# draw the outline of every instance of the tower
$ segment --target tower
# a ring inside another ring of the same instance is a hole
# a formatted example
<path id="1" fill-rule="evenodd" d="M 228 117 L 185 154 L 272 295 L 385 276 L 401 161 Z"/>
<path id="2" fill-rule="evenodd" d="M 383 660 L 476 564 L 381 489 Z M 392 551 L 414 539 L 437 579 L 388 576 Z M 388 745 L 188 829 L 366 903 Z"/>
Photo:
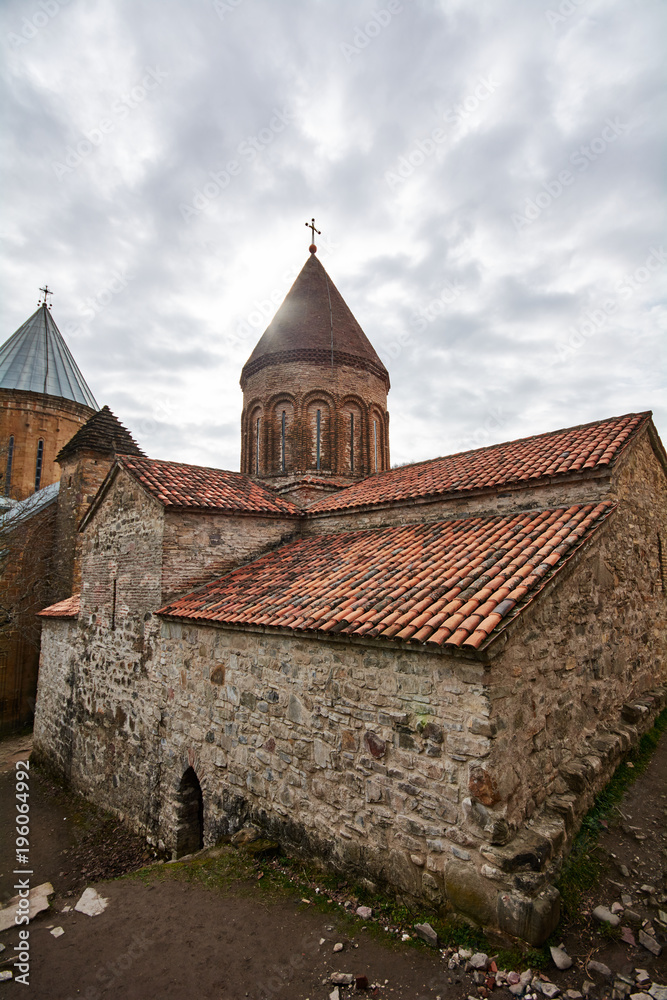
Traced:
<path id="1" fill-rule="evenodd" d="M 240 383 L 243 390 L 241 472 L 267 481 L 275 488 L 302 500 L 348 485 L 360 478 L 389 468 L 387 393 L 390 386 L 388 372 L 311 247 L 311 255 L 242 370 Z"/>
<path id="2" fill-rule="evenodd" d="M 35 312 L 0 348 L 0 494 L 20 501 L 40 489 L 59 480 L 60 472 L 55 461 L 58 452 L 98 408 L 95 400 L 54 321 L 46 302 L 49 291 L 45 285 L 44 298 Z"/>

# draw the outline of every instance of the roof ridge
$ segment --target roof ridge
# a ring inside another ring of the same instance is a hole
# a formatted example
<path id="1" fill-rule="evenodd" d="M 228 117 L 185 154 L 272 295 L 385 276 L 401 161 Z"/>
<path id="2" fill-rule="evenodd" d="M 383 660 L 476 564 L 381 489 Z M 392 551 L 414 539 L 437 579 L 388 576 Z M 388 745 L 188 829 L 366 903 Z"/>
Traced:
<path id="1" fill-rule="evenodd" d="M 441 455 L 430 459 L 425 459 L 394 466 L 392 468 L 367 478 L 379 478 L 400 469 L 413 468 L 419 465 L 427 465 L 438 461 L 450 459 L 465 455 L 492 450 L 511 445 L 515 445 L 541 438 L 551 437 L 560 434 L 579 430 L 633 417 L 651 418 L 653 414 L 652 410 L 631 412 L 598 420 L 539 433 L 505 441 Z"/>
<path id="2" fill-rule="evenodd" d="M 125 458 L 133 460 L 140 460 L 151 463 L 179 467 L 194 469 L 199 469 L 212 472 L 221 473 L 238 476 L 251 481 L 257 485 L 271 492 L 273 492 L 268 486 L 239 471 L 226 469 L 218 467 L 205 466 L 177 461 L 154 458 L 145 455 L 137 456 L 136 455 L 119 455 L 118 458 Z"/>
<path id="3" fill-rule="evenodd" d="M 335 495 L 319 500 L 307 509 L 307 515 L 312 517 L 322 513 L 483 489 L 522 485 L 536 485 L 538 481 L 574 474 L 585 474 L 595 469 L 610 469 L 628 444 L 644 426 L 650 425 L 652 411 L 642 411 L 559 429 L 399 466 L 367 477 L 347 487 Z"/>

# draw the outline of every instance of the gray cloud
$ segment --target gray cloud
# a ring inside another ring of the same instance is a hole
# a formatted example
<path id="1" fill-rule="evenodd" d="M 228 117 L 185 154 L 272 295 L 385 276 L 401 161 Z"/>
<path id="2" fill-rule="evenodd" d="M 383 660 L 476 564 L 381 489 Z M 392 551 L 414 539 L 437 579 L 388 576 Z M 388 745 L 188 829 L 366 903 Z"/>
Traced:
<path id="1" fill-rule="evenodd" d="M 7 69 L 2 85 L 7 124 L 1 162 L 5 181 L 3 340 L 31 314 L 42 282 L 55 288 L 54 315 L 99 402 L 107 402 L 154 456 L 238 468 L 241 367 L 263 330 L 264 303 L 285 294 L 308 253 L 304 220 L 315 214 L 325 239 L 321 259 L 391 371 L 392 459 L 400 463 L 638 409 L 653 408 L 663 436 L 667 425 L 664 377 L 664 224 L 661 164 L 664 81 L 657 0 L 630 9 L 620 0 L 585 0 L 564 17 L 556 3 L 426 0 L 324 3 L 251 0 L 146 3 L 8 0 L 0 14 Z"/>

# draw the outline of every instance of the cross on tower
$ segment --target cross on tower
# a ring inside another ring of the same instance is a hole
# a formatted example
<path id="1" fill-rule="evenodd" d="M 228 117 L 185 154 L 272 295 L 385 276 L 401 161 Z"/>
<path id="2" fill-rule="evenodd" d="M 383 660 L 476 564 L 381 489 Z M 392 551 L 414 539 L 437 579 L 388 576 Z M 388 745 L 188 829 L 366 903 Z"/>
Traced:
<path id="1" fill-rule="evenodd" d="M 315 220 L 313 216 L 311 223 L 306 222 L 305 226 L 311 229 L 311 244 L 309 248 L 311 253 L 316 253 L 317 248 L 314 242 L 314 238 L 315 234 L 321 235 L 321 231 L 315 228 Z"/>
<path id="2" fill-rule="evenodd" d="M 49 289 L 47 283 L 46 285 L 38 290 L 43 293 L 43 299 L 37 304 L 39 305 L 48 304 L 48 296 L 54 293 Z"/>

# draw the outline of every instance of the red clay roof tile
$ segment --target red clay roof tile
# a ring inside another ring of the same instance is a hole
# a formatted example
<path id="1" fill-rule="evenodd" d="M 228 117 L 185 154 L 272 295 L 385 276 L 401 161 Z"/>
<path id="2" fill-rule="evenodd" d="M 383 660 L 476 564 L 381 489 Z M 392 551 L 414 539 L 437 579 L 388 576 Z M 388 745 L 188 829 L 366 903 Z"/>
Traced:
<path id="1" fill-rule="evenodd" d="M 123 455 L 118 457 L 118 462 L 154 497 L 167 508 L 188 508 L 204 510 L 225 510 L 256 513 L 299 515 L 302 511 L 288 499 L 280 497 L 267 487 L 240 473 L 179 463 Z"/>
<path id="2" fill-rule="evenodd" d="M 38 612 L 38 616 L 50 618 L 77 618 L 80 610 L 80 594 L 75 594 L 70 597 L 54 604 Z"/>
<path id="3" fill-rule="evenodd" d="M 308 508 L 308 517 L 321 513 L 379 504 L 537 481 L 545 477 L 562 476 L 585 469 L 605 468 L 614 462 L 625 442 L 650 420 L 650 411 L 613 418 L 397 468 L 367 478 L 335 494 L 318 501 Z"/>
<path id="4" fill-rule="evenodd" d="M 503 516 L 481 516 L 429 524 L 408 525 L 313 536 L 288 543 L 200 589 L 162 608 L 159 614 L 198 621 L 294 629 L 313 632 L 355 635 L 477 649 L 516 616 L 579 546 L 612 513 L 613 503 L 602 503 Z M 466 593 L 452 583 L 465 573 Z"/>

